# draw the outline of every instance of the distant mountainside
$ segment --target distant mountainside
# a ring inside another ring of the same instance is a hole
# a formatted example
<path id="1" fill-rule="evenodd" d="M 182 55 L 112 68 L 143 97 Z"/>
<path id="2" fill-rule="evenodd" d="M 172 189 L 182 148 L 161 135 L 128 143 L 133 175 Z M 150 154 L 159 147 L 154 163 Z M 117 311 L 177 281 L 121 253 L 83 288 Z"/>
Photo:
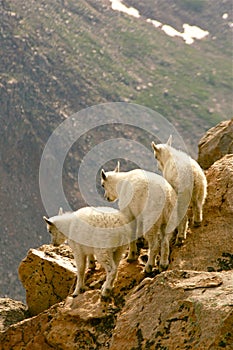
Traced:
<path id="1" fill-rule="evenodd" d="M 22 289 L 17 278 L 17 266 L 29 248 L 48 242 L 48 238 L 41 218 L 44 212 L 40 197 L 38 178 L 40 160 L 44 145 L 52 132 L 65 118 L 86 107 L 105 102 L 125 101 L 144 105 L 160 113 L 174 124 L 184 138 L 191 153 L 195 155 L 197 142 L 207 129 L 222 120 L 232 118 L 231 56 L 232 52 L 231 36 L 231 1 L 209 0 L 202 6 L 200 1 L 180 0 L 175 2 L 171 1 L 125 1 L 125 5 L 137 7 L 142 16 L 138 19 L 112 10 L 109 0 L 51 0 L 47 2 L 40 0 L 3 0 L 0 5 L 0 57 L 0 96 L 1 100 L 0 121 L 0 206 L 1 217 L 0 236 L 2 253 L 0 257 L 0 277 L 1 281 L 0 294 L 19 299 L 23 298 Z M 179 38 L 171 38 L 145 21 L 148 17 L 173 26 L 178 30 L 182 30 L 182 24 L 187 22 L 209 31 L 209 37 L 188 46 Z M 77 208 L 83 204 L 73 175 L 88 142 L 85 138 L 76 158 L 70 159 L 64 179 L 64 187 L 73 206 Z M 109 136 L 117 131 L 120 136 L 125 132 L 113 130 L 101 130 Z M 93 136 L 93 144 L 98 143 L 99 135 L 97 131 Z M 229 17 L 224 20 L 221 15 L 228 13 Z M 193 3 L 200 3 L 199 8 Z"/>

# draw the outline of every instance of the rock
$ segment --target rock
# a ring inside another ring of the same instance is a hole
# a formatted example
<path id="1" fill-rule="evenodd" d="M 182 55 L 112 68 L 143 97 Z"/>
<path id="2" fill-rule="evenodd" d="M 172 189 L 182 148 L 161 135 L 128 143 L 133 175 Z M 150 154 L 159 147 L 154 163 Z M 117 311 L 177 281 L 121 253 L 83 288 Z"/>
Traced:
<path id="1" fill-rule="evenodd" d="M 171 253 L 169 269 L 182 269 L 210 271 L 218 271 L 224 269 L 233 269 L 233 180 L 233 155 L 229 154 L 216 162 L 210 167 L 206 173 L 208 184 L 208 193 L 206 202 L 204 206 L 202 226 L 196 228 L 192 227 L 188 233 L 187 238 L 182 246 L 178 248 L 174 248 Z"/>
<path id="2" fill-rule="evenodd" d="M 110 350 L 128 349 L 217 349 L 221 346 L 229 350 L 233 341 L 232 327 L 233 311 L 233 298 L 232 271 L 219 273 L 215 273 L 187 271 L 168 271 L 163 273 L 152 279 L 148 279 L 140 284 L 129 297 L 125 305 L 117 317 L 116 326 L 114 330 Z"/>
<path id="3" fill-rule="evenodd" d="M 2 331 L 11 325 L 20 321 L 26 318 L 27 316 L 27 306 L 21 302 L 20 301 L 16 301 L 9 298 L 0 298 L 0 331 Z"/>
<path id="4" fill-rule="evenodd" d="M 76 278 L 76 269 L 71 250 L 68 246 L 62 246 L 58 249 L 48 245 L 44 245 L 39 250 L 35 249 L 30 249 L 25 259 L 23 259 L 19 266 L 19 277 L 26 291 L 26 301 L 30 315 L 35 315 L 47 309 L 56 303 L 65 299 Z"/>
<path id="5" fill-rule="evenodd" d="M 200 141 L 198 146 L 199 150 L 198 161 L 200 165 L 203 169 L 207 169 L 216 161 L 223 157 L 224 155 L 233 153 L 233 119 L 226 121 L 224 121 L 212 128 L 204 135 Z"/>
<path id="6" fill-rule="evenodd" d="M 31 318 L 23 321 L 11 327 L 0 335 L 1 350 L 7 350 L 11 348 L 15 350 L 38 350 L 60 349 L 64 350 L 87 349 L 105 349 L 109 348 L 110 338 L 115 325 L 116 315 L 125 303 L 125 296 L 143 280 L 142 267 L 136 262 L 130 264 L 123 260 L 119 267 L 118 277 L 114 286 L 114 296 L 108 301 L 102 301 L 100 297 L 100 290 L 89 290 L 75 298 L 68 296 L 66 300 Z M 98 269 L 92 276 L 87 279 L 87 285 L 105 274 L 102 269 Z"/>
<path id="7" fill-rule="evenodd" d="M 129 264 L 124 258 L 121 262 L 111 298 L 104 302 L 100 297 L 100 289 L 106 273 L 98 264 L 94 272 L 87 271 L 86 284 L 88 290 L 75 298 L 69 296 L 74 285 L 76 268 L 70 248 L 64 245 L 57 248 L 45 245 L 38 249 L 31 249 L 19 268 L 19 276 L 26 290 L 28 309 L 33 317 L 23 320 L 8 327 L 0 332 L 0 350 L 32 350 L 44 350 L 61 349 L 65 350 L 86 349 L 110 350 L 127 349 L 198 349 L 213 350 L 223 348 L 227 350 L 232 349 L 233 337 L 232 330 L 233 316 L 233 188 L 233 154 L 227 154 L 215 162 L 206 172 L 208 184 L 208 194 L 204 209 L 203 221 L 200 227 L 190 227 L 186 240 L 182 247 L 172 247 L 169 270 L 155 276 L 145 277 L 142 272 L 143 268 L 139 261 Z"/>
<path id="8" fill-rule="evenodd" d="M 4 334 L 0 335 L 0 340 L 2 345 L 1 350 L 13 348 L 16 350 L 21 349 L 29 350 L 33 349 L 37 350 L 58 349 L 68 350 L 83 349 L 98 349 L 102 344 L 103 348 L 107 348 L 107 344 L 110 336 L 109 330 L 114 326 L 116 309 L 112 305 L 100 301 L 100 291 L 89 291 L 74 299 L 69 297 L 64 303 L 57 304 L 46 311 L 34 317 L 30 320 L 26 320 L 18 324 L 17 327 L 11 327 Z"/>
<path id="9" fill-rule="evenodd" d="M 206 205 L 206 216 L 209 216 L 209 212 L 213 212 L 225 217 L 232 216 L 233 214 L 233 154 L 229 154 L 214 163 L 209 169 L 206 174 L 207 179 L 208 183 L 208 195 Z"/>
<path id="10" fill-rule="evenodd" d="M 56 248 L 50 245 L 45 245 L 38 249 L 33 249 L 29 250 L 27 257 L 22 261 L 19 267 L 19 276 L 26 290 L 26 300 L 30 315 L 35 315 L 47 309 L 51 306 L 65 299 L 68 295 L 72 293 L 76 277 L 76 268 L 71 249 L 66 244 Z M 118 293 L 118 303 L 127 290 L 135 286 L 143 277 L 142 271 L 143 267 L 134 263 L 129 265 L 124 259 L 120 265 L 118 274 L 120 283 L 116 281 L 114 290 Z M 98 263 L 96 271 L 88 271 L 86 275 L 86 284 L 87 288 L 96 289 L 100 289 L 106 275 L 104 270 Z M 119 288 L 121 290 L 119 295 Z"/>
<path id="11" fill-rule="evenodd" d="M 75 298 L 69 297 L 62 303 L 57 304 L 40 314 L 10 327 L 0 334 L 1 350 L 15 349 L 38 350 L 61 349 L 65 350 L 86 349 L 109 349 L 113 350 L 124 349 L 172 349 L 174 343 L 178 349 L 216 349 L 222 344 L 225 349 L 230 349 L 232 338 L 231 330 L 233 313 L 232 308 L 233 300 L 232 271 L 222 272 L 167 271 L 153 278 L 146 278 L 128 293 L 125 305 L 116 305 L 116 298 L 109 302 L 101 301 L 99 290 L 88 291 Z"/>

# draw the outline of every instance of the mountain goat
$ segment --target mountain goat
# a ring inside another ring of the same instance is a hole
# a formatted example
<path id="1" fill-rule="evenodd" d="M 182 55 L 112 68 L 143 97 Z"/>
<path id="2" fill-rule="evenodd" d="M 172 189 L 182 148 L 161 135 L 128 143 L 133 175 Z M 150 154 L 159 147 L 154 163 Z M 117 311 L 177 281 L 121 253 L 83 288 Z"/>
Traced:
<path id="1" fill-rule="evenodd" d="M 57 246 L 67 241 L 73 252 L 76 264 L 77 272 L 77 281 L 73 296 L 76 296 L 84 290 L 84 279 L 87 257 L 91 257 L 95 256 L 97 260 L 104 268 L 106 272 L 106 280 L 102 287 L 101 293 L 102 297 L 108 297 L 111 292 L 117 273 L 117 269 L 123 254 L 127 248 L 131 234 L 131 227 L 128 223 L 128 219 L 119 211 L 112 208 L 104 207 L 85 207 L 73 212 L 67 213 L 49 218 L 43 217 L 47 225 L 47 229 L 52 238 L 52 244 Z"/>
<path id="2" fill-rule="evenodd" d="M 149 172 L 137 169 L 127 172 L 119 172 L 119 161 L 118 165 L 114 171 L 106 172 L 102 169 L 101 174 L 101 183 L 105 191 L 104 197 L 109 201 L 114 201 L 119 198 L 118 204 L 120 211 L 126 216 L 131 223 L 131 230 L 132 234 L 129 253 L 128 260 L 135 260 L 137 251 L 136 246 L 136 239 L 143 235 L 147 241 L 149 249 L 148 254 L 148 260 L 145 267 L 145 272 L 150 273 L 155 264 L 155 259 L 160 248 L 160 259 L 159 270 L 166 269 L 169 263 L 169 242 L 172 234 L 177 224 L 176 211 L 174 209 L 176 201 L 176 193 L 170 185 L 162 176 Z"/>
<path id="3" fill-rule="evenodd" d="M 162 172 L 164 177 L 176 191 L 178 198 L 178 213 L 180 224 L 178 227 L 178 240 L 186 239 L 186 231 L 188 223 L 187 210 L 190 202 L 192 206 L 193 218 L 193 226 L 199 226 L 202 221 L 202 209 L 207 193 L 207 182 L 204 173 L 198 163 L 184 152 L 177 150 L 171 146 L 171 135 L 166 144 L 156 144 L 152 141 L 152 148 L 154 151 L 154 155 L 158 163 L 158 167 Z"/>

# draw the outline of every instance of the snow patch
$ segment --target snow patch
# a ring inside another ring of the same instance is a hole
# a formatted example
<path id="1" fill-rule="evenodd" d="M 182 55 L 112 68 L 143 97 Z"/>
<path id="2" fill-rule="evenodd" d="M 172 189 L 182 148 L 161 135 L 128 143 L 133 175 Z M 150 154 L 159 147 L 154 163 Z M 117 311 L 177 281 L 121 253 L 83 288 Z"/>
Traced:
<path id="1" fill-rule="evenodd" d="M 140 16 L 139 11 L 136 9 L 132 7 L 128 7 L 123 4 L 121 0 L 110 0 L 110 1 L 112 5 L 112 9 L 117 11 L 122 12 L 134 17 L 139 18 Z"/>
<path id="2" fill-rule="evenodd" d="M 188 24 L 183 24 L 183 29 L 184 29 L 183 33 L 182 33 L 178 31 L 174 28 L 168 25 L 163 25 L 161 29 L 169 36 L 173 37 L 178 36 L 176 37 L 181 37 L 185 42 L 185 43 L 190 45 L 191 44 L 194 42 L 194 39 L 202 39 L 210 33 L 196 26 L 192 26 Z"/>
<path id="3" fill-rule="evenodd" d="M 183 24 L 183 33 L 176 30 L 176 29 L 169 25 L 165 24 L 163 24 L 157 20 L 148 18 L 146 22 L 151 24 L 156 28 L 161 28 L 168 36 L 173 37 L 180 37 L 184 40 L 186 44 L 193 44 L 194 40 L 197 39 L 202 39 L 210 33 L 196 26 L 192 26 L 188 24 Z M 110 0 L 112 9 L 116 11 L 122 12 L 134 17 L 139 18 L 141 17 L 139 11 L 136 9 L 132 7 L 128 7 L 122 3 L 122 0 Z M 228 18 L 228 14 L 226 13 L 224 14 L 223 14 L 222 18 L 226 19 Z"/>
<path id="4" fill-rule="evenodd" d="M 146 22 L 150 23 L 157 28 L 161 27 L 162 25 L 162 23 L 156 20 L 153 20 L 148 18 L 146 21 Z"/>

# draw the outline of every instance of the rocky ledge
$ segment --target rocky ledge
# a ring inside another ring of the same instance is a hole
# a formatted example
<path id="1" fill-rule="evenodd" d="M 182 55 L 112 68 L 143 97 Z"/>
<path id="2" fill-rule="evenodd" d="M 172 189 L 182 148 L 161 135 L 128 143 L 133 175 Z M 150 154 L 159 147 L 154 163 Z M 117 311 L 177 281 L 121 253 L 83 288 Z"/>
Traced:
<path id="1" fill-rule="evenodd" d="M 27 308 L 22 305 L 18 306 L 5 298 L 2 302 L 1 315 L 0 350 L 59 349 L 65 350 L 82 349 L 109 349 L 113 350 L 124 349 L 167 349 L 201 349 L 206 350 L 225 349 L 230 350 L 233 343 L 232 325 L 233 321 L 233 154 L 223 154 L 217 161 L 214 155 L 206 172 L 208 183 L 208 195 L 204 208 L 204 219 L 201 227 L 189 229 L 186 241 L 181 247 L 172 247 L 169 270 L 149 277 L 143 275 L 143 266 L 142 255 L 146 253 L 146 249 L 141 249 L 141 259 L 130 264 L 124 259 L 122 260 L 111 300 L 107 302 L 101 300 L 99 289 L 106 274 L 98 264 L 95 272 L 88 271 L 86 281 L 89 290 L 75 298 L 70 297 L 75 281 L 75 266 L 71 249 L 64 245 L 58 248 L 47 245 L 29 251 L 19 268 L 19 276 L 26 290 Z M 16 306 L 18 317 L 8 317 Z M 215 130 L 223 130 L 222 124 Z M 231 121 L 224 124 L 231 125 Z M 231 141 L 232 137 L 225 137 Z"/>

